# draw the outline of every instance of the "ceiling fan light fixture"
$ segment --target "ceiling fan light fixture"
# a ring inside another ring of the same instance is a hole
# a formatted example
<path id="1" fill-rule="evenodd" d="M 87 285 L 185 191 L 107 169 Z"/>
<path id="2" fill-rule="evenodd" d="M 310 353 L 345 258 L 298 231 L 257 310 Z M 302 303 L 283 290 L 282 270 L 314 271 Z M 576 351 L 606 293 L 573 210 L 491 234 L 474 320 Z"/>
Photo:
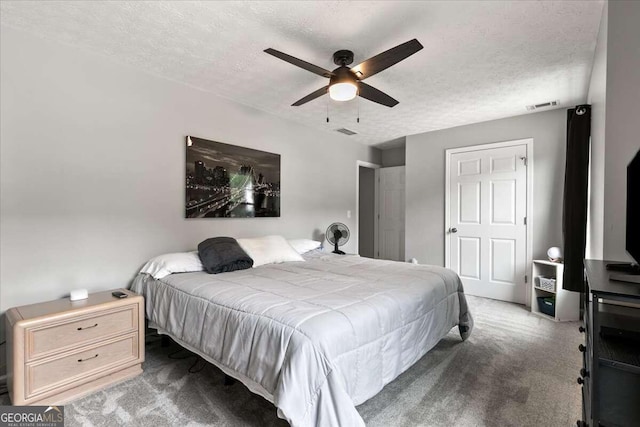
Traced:
<path id="1" fill-rule="evenodd" d="M 362 81 L 402 61 L 424 48 L 417 39 L 412 39 L 366 60 L 352 68 L 348 67 L 353 61 L 354 57 L 352 50 L 339 50 L 333 54 L 333 62 L 340 67 L 331 71 L 271 48 L 265 49 L 264 52 L 291 64 L 330 80 L 328 85 L 321 88 L 296 101 L 291 105 L 297 107 L 322 96 L 328 93 L 330 98 L 337 101 L 349 101 L 359 96 L 375 103 L 389 107 L 397 105 L 398 101 L 381 91 L 367 84 Z"/>
<path id="2" fill-rule="evenodd" d="M 357 92 L 358 88 L 355 84 L 348 82 L 344 82 L 342 83 L 335 83 L 329 87 L 329 92 L 330 98 L 336 101 L 348 101 L 353 99 L 357 96 Z"/>

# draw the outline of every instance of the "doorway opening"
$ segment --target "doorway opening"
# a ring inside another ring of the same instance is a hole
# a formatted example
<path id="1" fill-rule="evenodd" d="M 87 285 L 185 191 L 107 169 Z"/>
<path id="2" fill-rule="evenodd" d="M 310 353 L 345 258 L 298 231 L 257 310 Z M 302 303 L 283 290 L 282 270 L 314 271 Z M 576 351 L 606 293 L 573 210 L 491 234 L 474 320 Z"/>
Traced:
<path id="1" fill-rule="evenodd" d="M 377 198 L 376 171 L 380 166 L 375 164 L 359 161 L 357 162 L 357 205 L 356 215 L 358 251 L 359 255 L 363 257 L 374 258 L 377 251 L 376 238 Z"/>

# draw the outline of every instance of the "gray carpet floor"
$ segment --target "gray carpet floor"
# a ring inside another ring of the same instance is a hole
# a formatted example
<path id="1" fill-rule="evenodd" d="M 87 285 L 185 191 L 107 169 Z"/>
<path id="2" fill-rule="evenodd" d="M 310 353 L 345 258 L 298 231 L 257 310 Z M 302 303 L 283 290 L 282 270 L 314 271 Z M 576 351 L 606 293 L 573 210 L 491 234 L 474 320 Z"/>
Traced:
<path id="1" fill-rule="evenodd" d="M 468 297 L 470 308 L 475 320 L 475 328 L 469 340 L 461 342 L 456 328 L 416 364 L 387 386 L 377 395 L 357 408 L 368 426 L 571 426 L 580 418 L 581 406 L 580 388 L 575 381 L 582 363 L 577 347 L 582 338 L 576 322 L 556 323 L 531 314 L 522 306 L 476 297 Z M 262 398 L 251 393 L 239 381 L 230 386 L 224 386 L 224 375 L 216 368 L 200 360 L 192 370 L 202 369 L 196 373 L 188 373 L 196 358 L 173 343 L 170 347 L 161 347 L 159 339 L 149 336 L 144 373 L 138 377 L 87 397 L 65 406 L 66 426 L 109 426 L 116 425 L 139 426 L 287 426 L 286 422 L 277 418 L 275 407 Z M 8 404 L 7 395 L 0 397 L 0 404 Z"/>

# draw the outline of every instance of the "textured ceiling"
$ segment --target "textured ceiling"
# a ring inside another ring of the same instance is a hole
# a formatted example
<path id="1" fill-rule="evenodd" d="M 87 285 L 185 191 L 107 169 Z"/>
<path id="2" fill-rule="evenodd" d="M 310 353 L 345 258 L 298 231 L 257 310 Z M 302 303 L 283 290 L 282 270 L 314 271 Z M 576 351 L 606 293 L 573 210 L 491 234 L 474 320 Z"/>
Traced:
<path id="1" fill-rule="evenodd" d="M 184 83 L 306 125 L 330 131 L 342 127 L 357 131 L 358 135 L 343 138 L 375 145 L 412 134 L 527 113 L 524 106 L 559 99 L 559 107 L 568 107 L 585 101 L 603 1 L 407 2 L 201 2 L 30 1 L 20 2 L 3 0 L 0 4 L 0 23 L 95 52 L 166 78 Z M 424 49 L 401 63 L 370 78 L 367 82 L 400 101 L 395 108 L 383 107 L 363 99 L 344 103 L 328 102 L 325 96 L 300 107 L 290 107 L 291 103 L 326 84 L 327 80 L 263 53 L 264 48 L 271 47 L 328 69 L 333 69 L 332 53 L 340 49 L 349 49 L 355 52 L 354 64 L 415 37 L 424 45 Z M 355 123 L 359 107 L 361 120 Z M 331 121 L 326 123 L 327 107 Z"/>

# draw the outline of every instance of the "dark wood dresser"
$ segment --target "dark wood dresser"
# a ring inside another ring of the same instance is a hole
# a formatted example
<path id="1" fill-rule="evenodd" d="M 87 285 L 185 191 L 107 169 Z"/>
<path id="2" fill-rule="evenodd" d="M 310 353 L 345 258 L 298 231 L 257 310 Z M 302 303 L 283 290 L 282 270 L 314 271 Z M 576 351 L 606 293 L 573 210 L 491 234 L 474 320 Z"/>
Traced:
<path id="1" fill-rule="evenodd" d="M 609 280 L 609 273 L 606 269 L 606 264 L 612 261 L 592 260 L 585 260 L 587 276 L 587 290 L 584 306 L 584 323 L 579 330 L 585 334 L 585 344 L 578 347 L 583 354 L 583 365 L 577 382 L 582 385 L 583 411 L 583 419 L 578 421 L 577 425 L 582 427 L 591 426 L 640 426 L 640 284 L 635 284 Z"/>

